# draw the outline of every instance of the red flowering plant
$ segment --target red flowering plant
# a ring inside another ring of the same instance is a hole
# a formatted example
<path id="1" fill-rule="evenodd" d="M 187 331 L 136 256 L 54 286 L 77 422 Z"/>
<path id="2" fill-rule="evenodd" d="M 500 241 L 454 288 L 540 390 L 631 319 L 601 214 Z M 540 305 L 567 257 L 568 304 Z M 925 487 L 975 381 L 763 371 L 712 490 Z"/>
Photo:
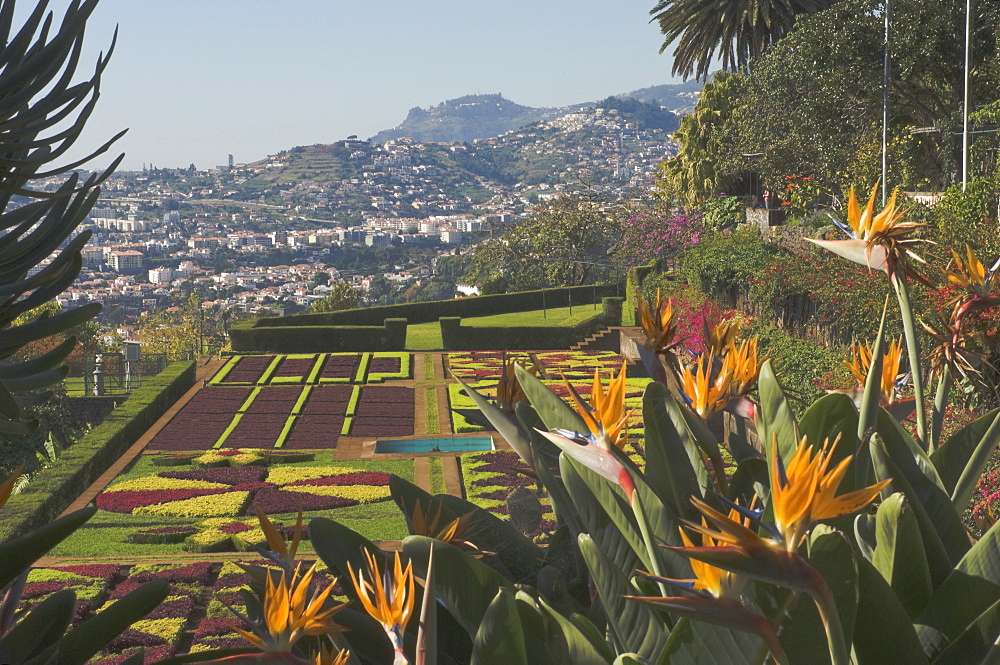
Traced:
<path id="1" fill-rule="evenodd" d="M 815 180 L 807 176 L 789 175 L 784 177 L 784 193 L 782 205 L 791 217 L 804 217 L 808 215 L 810 210 L 825 193 Z"/>

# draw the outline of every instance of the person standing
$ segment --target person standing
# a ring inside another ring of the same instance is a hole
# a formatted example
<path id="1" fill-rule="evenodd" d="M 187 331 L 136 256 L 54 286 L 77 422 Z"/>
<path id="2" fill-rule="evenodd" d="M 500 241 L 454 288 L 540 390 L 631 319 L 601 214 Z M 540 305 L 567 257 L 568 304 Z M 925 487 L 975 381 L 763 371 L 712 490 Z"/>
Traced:
<path id="1" fill-rule="evenodd" d="M 765 189 L 763 193 L 764 207 L 769 210 L 775 208 L 776 198 L 773 193 L 769 190 Z"/>

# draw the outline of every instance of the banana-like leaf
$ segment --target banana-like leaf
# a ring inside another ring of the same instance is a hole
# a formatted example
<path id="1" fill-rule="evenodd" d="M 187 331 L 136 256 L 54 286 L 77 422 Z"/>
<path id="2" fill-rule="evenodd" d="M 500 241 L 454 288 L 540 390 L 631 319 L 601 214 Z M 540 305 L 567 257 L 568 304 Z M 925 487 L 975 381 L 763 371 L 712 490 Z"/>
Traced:
<path id="1" fill-rule="evenodd" d="M 29 434 L 37 430 L 39 424 L 39 420 L 25 421 L 12 421 L 0 419 L 0 434 L 6 434 L 16 436 L 21 436 Z"/>
<path id="2" fill-rule="evenodd" d="M 612 560 L 622 570 L 633 570 L 641 566 L 647 571 L 653 570 L 653 566 L 631 509 L 621 492 L 595 473 L 564 455 L 560 455 L 561 477 L 574 503 L 585 531 L 597 544 L 603 553 Z M 653 531 L 659 535 L 666 535 L 659 532 Z"/>
<path id="3" fill-rule="evenodd" d="M 887 295 L 881 318 L 878 332 L 872 354 L 871 363 L 859 406 L 859 417 L 857 422 L 856 437 L 857 442 L 864 441 L 867 433 L 877 426 L 878 419 L 885 348 L 885 328 L 888 306 L 888 297 Z M 870 474 L 870 453 L 868 449 L 858 451 L 852 474 L 849 476 L 853 479 L 852 489 L 867 486 Z"/>
<path id="4" fill-rule="evenodd" d="M 947 665 L 951 663 L 977 663 L 981 665 L 995 665 L 998 661 L 998 644 L 1000 644 L 1000 599 L 999 599 L 934 659 L 934 664 Z"/>
<path id="5" fill-rule="evenodd" d="M 907 613 L 884 577 L 865 559 L 859 558 L 857 562 L 859 599 L 854 631 L 853 646 L 859 665 L 925 665 L 929 662 Z"/>
<path id="6" fill-rule="evenodd" d="M 537 660 L 529 660 L 529 645 L 525 645 L 525 636 L 513 590 L 509 588 L 500 588 L 485 612 L 474 637 L 471 665 L 489 665 L 495 663 L 502 663 L 512 665 L 529 665 Z M 545 650 L 541 644 L 531 644 L 530 649 L 533 658 Z"/>
<path id="7" fill-rule="evenodd" d="M 800 435 L 799 428 L 792 410 L 787 401 L 775 375 L 771 361 L 767 360 L 762 365 L 758 380 L 760 399 L 760 406 L 757 412 L 756 422 L 761 442 L 764 446 L 769 466 L 772 462 L 773 442 L 776 438 L 779 454 L 787 464 L 799 444 Z"/>
<path id="8" fill-rule="evenodd" d="M 504 413 L 460 378 L 452 375 L 490 423 L 525 463 L 534 467 L 534 456 L 531 443 L 519 426 L 515 418 Z"/>
<path id="9" fill-rule="evenodd" d="M 610 631 L 618 653 L 635 652 L 648 659 L 656 658 L 665 645 L 668 634 L 666 623 L 650 608 L 622 597 L 633 591 L 628 582 L 628 571 L 624 571 L 605 555 L 590 536 L 583 534 L 578 539 L 579 547 L 592 577 L 600 599 L 606 611 Z"/>
<path id="10" fill-rule="evenodd" d="M 415 571 L 420 577 L 426 573 L 431 547 L 435 548 L 434 560 L 437 573 L 435 587 L 439 599 L 470 636 L 476 636 L 489 607 L 502 587 L 513 589 L 513 584 L 482 562 L 466 555 L 455 547 L 429 538 L 418 536 L 410 536 L 403 540 L 403 552 L 413 563 Z"/>
<path id="11" fill-rule="evenodd" d="M 876 519 L 877 545 L 871 562 L 890 585 L 911 618 L 915 617 L 923 610 L 932 594 L 932 589 L 929 566 L 924 551 L 917 520 L 904 495 L 896 492 L 879 506 Z"/>
<path id="12" fill-rule="evenodd" d="M 863 557 L 870 562 L 874 557 L 874 552 L 877 545 L 876 524 L 876 520 L 875 516 L 868 513 L 861 513 L 855 518 L 854 525 L 855 542 Z"/>
<path id="13" fill-rule="evenodd" d="M 327 518 L 319 517 L 310 521 L 309 528 L 310 540 L 316 553 L 333 573 L 341 580 L 350 580 L 349 566 L 356 572 L 366 569 L 367 563 L 363 551 L 367 551 L 380 565 L 386 563 L 386 555 L 375 544 L 349 528 Z M 353 597 L 353 588 L 346 584 L 345 589 Z"/>
<path id="14" fill-rule="evenodd" d="M 987 462 L 1000 440 L 1000 409 L 995 409 L 960 429 L 930 455 L 930 459 L 937 471 L 946 490 L 951 493 L 952 500 L 956 507 L 963 510 L 967 506 Z"/>
<path id="15" fill-rule="evenodd" d="M 165 580 L 154 580 L 138 588 L 70 631 L 64 637 L 27 663 L 27 665 L 39 665 L 49 662 L 54 654 L 58 654 L 54 661 L 55 665 L 83 665 L 99 652 L 109 642 L 126 629 L 140 617 L 145 616 L 165 600 L 169 592 L 169 583 Z"/>
<path id="16" fill-rule="evenodd" d="M 688 519 L 696 519 L 691 497 L 703 498 L 712 491 L 710 479 L 697 443 L 689 435 L 682 412 L 665 387 L 658 382 L 651 382 L 646 388 L 643 398 L 643 418 L 645 429 L 646 470 L 644 476 L 650 488 L 670 509 L 673 514 Z"/>
<path id="17" fill-rule="evenodd" d="M 534 466 L 536 475 L 541 483 L 547 489 L 554 512 L 559 523 L 568 525 L 575 535 L 583 532 L 576 509 L 567 492 L 562 480 L 555 475 L 550 469 L 551 460 L 544 452 L 540 452 L 534 456 Z M 544 428 L 544 424 L 534 409 L 528 404 L 520 401 L 515 408 L 515 415 L 523 428 L 530 433 L 532 445 L 536 451 L 545 451 L 544 444 L 547 440 L 537 430 Z"/>
<path id="18" fill-rule="evenodd" d="M 851 399 L 845 395 L 836 393 L 823 396 L 807 408 L 799 422 L 799 428 L 802 435 L 807 437 L 812 445 L 817 446 L 826 440 L 832 442 L 839 437 L 839 442 L 832 452 L 830 468 L 834 468 L 842 460 L 850 455 L 854 455 L 851 466 L 840 487 L 840 493 L 845 493 L 868 485 L 857 484 L 866 482 L 870 471 L 870 462 L 866 448 L 863 456 L 859 454 L 859 439 L 856 432 L 859 428 L 859 414 Z M 859 469 L 862 464 L 865 468 Z"/>
<path id="19" fill-rule="evenodd" d="M 587 427 L 580 416 L 536 377 L 519 365 L 515 363 L 515 371 L 517 379 L 520 385 L 531 404 L 549 430 L 558 429 L 564 429 L 577 432 L 588 432 Z"/>
<path id="20" fill-rule="evenodd" d="M 881 458 L 875 466 L 879 479 L 892 478 L 893 482 L 885 490 L 904 491 L 913 503 L 919 502 L 930 519 L 953 566 L 968 550 L 970 545 L 968 536 L 957 509 L 944 487 L 933 465 L 920 448 L 908 445 L 914 441 L 891 416 L 882 411 L 879 420 L 879 436 L 873 440 L 871 448 L 874 463 L 877 454 Z M 913 495 L 897 485 L 905 481 Z M 885 468 L 887 458 L 895 468 L 895 472 Z M 879 475 L 888 471 L 888 475 Z"/>
<path id="21" fill-rule="evenodd" d="M 36 655 L 61 638 L 69 625 L 75 608 L 76 596 L 72 590 L 64 589 L 53 594 L 32 608 L 0 641 L 0 659 L 7 663 L 22 663 Z"/>
<path id="22" fill-rule="evenodd" d="M 437 618 L 437 598 L 434 581 L 435 569 L 433 558 L 433 549 L 431 549 L 427 569 L 424 577 L 422 598 L 420 609 L 417 643 L 415 657 L 416 665 L 436 665 L 438 661 L 437 642 L 438 625 Z"/>
<path id="23" fill-rule="evenodd" d="M 606 665 L 610 655 L 610 650 L 605 642 L 604 649 L 599 650 L 581 630 L 578 626 L 557 611 L 547 603 L 544 597 L 535 598 L 536 607 L 547 619 L 548 634 L 547 641 L 549 651 L 554 654 L 557 663 L 572 663 L 576 665 Z"/>
<path id="24" fill-rule="evenodd" d="M 56 368 L 75 348 L 78 339 L 72 335 L 52 350 L 33 359 L 19 363 L 15 363 L 8 365 L 0 366 L 0 379 L 9 383 L 12 379 L 23 379 Z"/>
<path id="25" fill-rule="evenodd" d="M 0 544 L 0 561 L 4 562 L 0 569 L 0 588 L 4 587 L 57 544 L 70 535 L 92 517 L 97 509 L 91 506 L 57 519 L 24 535 Z"/>
<path id="26" fill-rule="evenodd" d="M 637 654 L 620 654 L 614 661 L 613 665 L 649 665 L 650 661 L 641 657 Z"/>
<path id="27" fill-rule="evenodd" d="M 858 576 L 854 553 L 851 544 L 843 534 L 825 525 L 817 525 L 810 534 L 807 543 L 808 554 L 807 561 L 826 581 L 834 600 L 846 643 L 850 644 L 853 633 L 857 608 Z M 821 665 L 831 662 L 823 621 L 814 602 L 803 596 L 790 610 L 787 618 L 782 624 L 781 639 L 791 663 L 807 663 Z"/>
<path id="28" fill-rule="evenodd" d="M 995 604 L 1000 596 L 1000 522 L 998 522 L 968 551 L 942 585 L 936 589 L 925 609 L 916 621 L 917 631 L 925 650 L 934 659 L 952 642 L 956 640 L 986 612 Z M 986 652 L 997 636 L 981 635 L 982 653 Z"/>
<path id="29" fill-rule="evenodd" d="M 595 650 L 599 652 L 605 662 L 609 662 L 613 660 L 615 655 L 604 634 L 589 620 L 581 614 L 578 613 L 571 616 L 569 620 L 582 636 L 584 636 Z"/>
<path id="30" fill-rule="evenodd" d="M 765 500 L 769 496 L 770 488 L 770 476 L 767 464 L 762 458 L 742 460 L 738 465 L 730 480 L 727 494 L 729 499 L 740 503 L 748 507 L 755 496 Z"/>
<path id="31" fill-rule="evenodd" d="M 925 506 L 921 503 L 920 494 L 910 484 L 904 474 L 884 452 L 877 438 L 872 441 L 873 462 L 875 462 L 876 476 L 878 480 L 884 479 L 881 473 L 886 473 L 886 477 L 892 479 L 890 497 L 892 493 L 899 492 L 907 497 L 909 505 L 912 509 L 918 525 L 931 577 L 932 586 L 936 588 L 943 583 L 952 570 L 953 566 L 948 550 L 943 541 L 934 520 Z"/>

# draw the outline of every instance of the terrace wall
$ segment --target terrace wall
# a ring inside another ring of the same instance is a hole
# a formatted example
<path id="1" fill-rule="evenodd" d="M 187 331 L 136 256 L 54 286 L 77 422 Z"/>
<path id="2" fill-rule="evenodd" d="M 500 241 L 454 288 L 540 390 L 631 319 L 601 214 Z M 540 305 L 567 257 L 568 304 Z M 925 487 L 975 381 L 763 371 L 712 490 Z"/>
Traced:
<path id="1" fill-rule="evenodd" d="M 89 432 L 79 441 L 65 450 L 55 464 L 39 472 L 23 492 L 10 498 L 0 516 L 0 542 L 22 534 L 55 518 L 140 438 L 195 382 L 195 361 L 187 361 L 172 364 L 145 384 L 133 391 L 125 402 L 113 410 L 103 422 Z"/>
<path id="2" fill-rule="evenodd" d="M 561 307 L 580 304 L 594 304 L 604 297 L 620 295 L 617 284 L 601 284 L 518 292 L 504 294 L 468 297 L 446 300 L 362 308 L 319 314 L 308 314 L 279 317 L 270 317 L 242 322 L 234 326 L 230 332 L 259 328 L 322 326 L 381 326 L 387 318 L 404 318 L 411 324 L 435 322 L 442 317 L 458 317 L 465 318 L 515 312 Z"/>
<path id="3" fill-rule="evenodd" d="M 462 326 L 460 317 L 441 317 L 440 323 L 443 346 L 446 350 L 475 350 L 479 349 L 518 350 L 566 349 L 604 326 L 621 324 L 622 298 L 607 297 L 602 300 L 603 312 L 588 319 L 575 326 L 550 327 L 532 326 L 482 327 Z"/>
<path id="4" fill-rule="evenodd" d="M 232 348 L 236 353 L 271 353 L 284 354 L 353 351 L 399 351 L 404 350 L 408 323 L 405 318 L 387 318 L 379 325 L 327 325 L 306 323 L 292 327 L 286 324 L 276 325 L 235 326 L 229 331 Z M 270 323 L 277 319 L 259 319 L 254 324 Z M 322 316 L 326 315 L 307 315 L 300 318 Z"/>

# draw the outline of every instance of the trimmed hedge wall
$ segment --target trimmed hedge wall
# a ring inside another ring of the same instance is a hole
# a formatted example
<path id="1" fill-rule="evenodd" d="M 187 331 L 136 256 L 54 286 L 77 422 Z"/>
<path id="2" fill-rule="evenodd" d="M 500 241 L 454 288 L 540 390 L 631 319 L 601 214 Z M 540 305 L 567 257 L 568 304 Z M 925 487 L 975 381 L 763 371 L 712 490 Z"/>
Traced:
<path id="1" fill-rule="evenodd" d="M 406 318 L 410 324 L 437 322 L 442 317 L 459 317 L 463 318 L 542 309 L 544 305 L 549 308 L 569 306 L 571 298 L 573 304 L 593 304 L 596 298 L 619 295 L 616 284 L 600 284 L 480 296 L 416 303 L 412 303 L 345 310 L 320 314 L 308 314 L 266 318 L 245 321 L 235 325 L 229 332 L 258 328 L 348 325 L 346 326 L 381 326 L 386 318 Z"/>
<path id="2" fill-rule="evenodd" d="M 650 273 L 657 269 L 657 262 L 655 259 L 644 265 L 632 267 L 628 270 L 625 291 L 625 302 L 623 307 L 621 321 L 623 326 L 634 326 L 638 325 L 637 313 L 639 292 L 642 283 Z"/>
<path id="3" fill-rule="evenodd" d="M 621 317 L 622 298 L 607 297 L 602 300 L 604 311 L 572 327 L 513 326 L 503 327 L 480 327 L 462 326 L 460 317 L 443 317 L 439 320 L 444 350 L 475 350 L 479 349 L 524 350 L 566 349 L 604 326 L 613 325 L 620 325 Z"/>
<path id="4" fill-rule="evenodd" d="M 119 458 L 195 383 L 195 361 L 172 363 L 162 372 L 137 389 L 100 424 L 63 452 L 54 465 L 40 472 L 29 484 L 22 493 L 12 496 L 0 514 L 0 541 L 5 541 L 23 534 L 54 519 Z"/>
<path id="5" fill-rule="evenodd" d="M 359 326 L 331 325 L 274 326 L 232 327 L 229 332 L 232 347 L 235 353 L 317 353 L 351 351 L 401 351 L 405 349 L 408 321 L 404 318 L 390 318 L 384 320 L 383 325 Z M 275 319 L 261 319 L 257 323 L 271 322 Z"/>

